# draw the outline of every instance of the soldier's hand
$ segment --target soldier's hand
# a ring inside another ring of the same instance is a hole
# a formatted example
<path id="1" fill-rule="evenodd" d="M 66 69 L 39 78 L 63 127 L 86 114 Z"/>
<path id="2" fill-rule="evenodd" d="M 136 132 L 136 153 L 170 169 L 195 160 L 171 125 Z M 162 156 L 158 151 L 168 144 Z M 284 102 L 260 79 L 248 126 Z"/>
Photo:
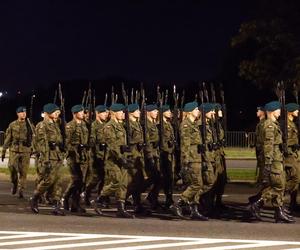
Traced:
<path id="1" fill-rule="evenodd" d="M 273 165 L 269 164 L 265 164 L 264 168 L 263 169 L 263 176 L 262 180 L 263 184 L 269 184 L 270 181 L 271 167 Z"/>

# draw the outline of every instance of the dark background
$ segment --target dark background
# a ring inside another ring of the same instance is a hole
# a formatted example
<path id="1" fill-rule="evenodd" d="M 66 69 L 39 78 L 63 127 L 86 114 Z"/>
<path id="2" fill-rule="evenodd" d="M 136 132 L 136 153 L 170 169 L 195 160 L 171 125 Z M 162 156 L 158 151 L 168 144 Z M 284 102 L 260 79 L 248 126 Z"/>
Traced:
<path id="1" fill-rule="evenodd" d="M 192 101 L 198 90 L 198 83 L 203 81 L 215 83 L 218 101 L 220 101 L 218 87 L 219 83 L 223 83 L 225 90 L 225 97 L 228 110 L 228 126 L 230 130 L 253 130 L 256 122 L 255 112 L 257 105 L 276 98 L 271 90 L 260 90 L 250 82 L 238 78 L 238 56 L 230 47 L 230 40 L 238 32 L 240 24 L 250 19 L 255 15 L 258 1 L 227 1 L 202 1 L 30 1 L 3 1 L 0 5 L 0 28 L 1 32 L 0 47 L 1 52 L 0 57 L 0 90 L 6 94 L 0 99 L 0 129 L 4 130 L 15 117 L 15 108 L 19 105 L 29 105 L 31 93 L 36 95 L 34 106 L 34 122 L 38 121 L 43 104 L 53 101 L 54 93 L 59 81 L 61 81 L 66 102 L 67 118 L 70 119 L 70 106 L 81 102 L 83 91 L 91 83 L 96 92 L 97 104 L 103 102 L 105 93 L 110 94 L 112 84 L 120 92 L 120 83 L 124 81 L 127 88 L 139 87 L 140 81 L 144 83 L 149 101 L 155 101 L 155 88 L 158 83 L 165 89 L 172 90 L 172 84 L 176 84 L 180 93 L 184 87 L 186 94 L 186 101 Z"/>

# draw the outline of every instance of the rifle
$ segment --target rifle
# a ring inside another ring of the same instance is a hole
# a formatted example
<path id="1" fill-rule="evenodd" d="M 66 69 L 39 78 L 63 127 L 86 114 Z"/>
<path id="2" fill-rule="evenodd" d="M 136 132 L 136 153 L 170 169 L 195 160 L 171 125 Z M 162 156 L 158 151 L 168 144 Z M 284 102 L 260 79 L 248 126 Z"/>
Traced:
<path id="1" fill-rule="evenodd" d="M 298 94 L 299 90 L 299 88 L 294 82 L 293 87 L 293 94 L 296 100 L 296 102 L 299 106 L 299 98 Z M 298 137 L 298 145 L 300 142 L 300 114 L 299 113 L 297 117 L 297 121 Z"/>
<path id="2" fill-rule="evenodd" d="M 143 128 L 143 132 L 144 146 L 147 145 L 148 145 L 148 141 L 147 134 L 148 133 L 147 128 L 147 114 L 145 106 L 146 108 L 146 103 L 145 90 L 143 86 L 143 83 L 141 83 L 140 91 L 141 99 L 141 124 Z"/>
<path id="3" fill-rule="evenodd" d="M 213 138 L 213 142 L 216 148 L 218 148 L 220 146 L 221 138 L 220 139 L 221 134 L 221 130 L 219 118 L 218 113 L 218 108 L 215 108 L 215 119 L 213 120 L 211 120 L 212 126 Z M 216 104 L 216 100 L 215 91 L 213 83 L 211 83 L 210 86 L 211 93 L 211 97 L 212 103 Z"/>
<path id="4" fill-rule="evenodd" d="M 26 143 L 28 147 L 31 145 L 32 139 L 34 135 L 35 137 L 35 130 L 33 124 L 33 107 L 35 95 L 33 94 L 31 97 L 29 113 L 29 117 L 25 119 L 26 123 L 27 133 Z"/>
<path id="5" fill-rule="evenodd" d="M 87 95 L 86 89 L 83 94 L 82 101 L 82 105 L 85 106 L 86 100 L 86 93 Z"/>
<path id="6" fill-rule="evenodd" d="M 114 86 L 112 86 L 111 91 L 111 104 L 114 104 L 115 103 L 115 99 Z"/>
<path id="7" fill-rule="evenodd" d="M 173 117 L 172 121 L 173 121 L 174 132 L 175 142 L 175 149 L 177 150 L 181 149 L 179 147 L 179 137 L 180 139 L 179 130 L 180 122 L 179 120 L 180 112 L 178 107 L 179 95 L 176 91 L 176 86 L 174 83 L 173 88 L 173 96 L 174 104 Z"/>
<path id="8" fill-rule="evenodd" d="M 288 127 L 287 111 L 285 105 L 285 89 L 284 82 L 282 81 L 280 82 L 278 82 L 276 92 L 277 95 L 280 103 L 281 103 L 281 106 L 280 125 L 282 133 L 282 138 L 283 142 L 282 145 L 283 155 L 286 156 L 288 155 L 288 147 L 287 143 L 288 139 L 288 134 L 287 125 Z"/>
<path id="9" fill-rule="evenodd" d="M 200 135 L 202 139 L 202 145 L 200 145 L 200 147 L 199 151 L 201 152 L 202 158 L 203 160 L 205 152 L 207 147 L 206 146 L 206 118 L 205 113 L 204 106 L 202 105 L 201 111 L 201 123 L 202 123 L 200 127 Z M 203 90 L 200 89 L 199 91 L 199 95 L 201 102 L 201 103 L 204 104 L 204 97 Z"/>
<path id="10" fill-rule="evenodd" d="M 125 111 L 124 109 L 125 117 L 125 121 L 126 139 L 126 143 L 127 149 L 122 151 L 126 152 L 130 152 L 130 150 L 131 140 L 130 134 L 131 136 L 130 127 L 129 115 L 128 108 L 128 96 L 125 89 L 124 84 L 123 82 L 122 85 L 122 93 L 125 105 Z"/>
<path id="11" fill-rule="evenodd" d="M 66 133 L 65 128 L 66 124 L 65 111 L 64 100 L 62 92 L 61 84 L 59 82 L 58 89 L 58 94 L 60 102 L 60 109 L 61 113 L 60 118 L 61 116 L 60 128 L 62 136 L 63 141 L 62 144 L 62 148 L 65 149 L 66 143 Z"/>
<path id="12" fill-rule="evenodd" d="M 181 113 L 180 111 L 179 119 L 180 123 L 183 119 L 183 110 L 185 99 L 185 90 L 183 90 L 182 93 L 180 107 Z"/>
<path id="13" fill-rule="evenodd" d="M 160 88 L 161 87 L 157 86 L 157 98 L 159 105 L 159 137 L 160 149 L 162 149 L 163 145 L 163 133 L 164 127 L 163 122 L 164 124 L 163 117 L 163 96 L 160 92 Z"/>
<path id="14" fill-rule="evenodd" d="M 96 114 L 95 110 L 96 104 L 96 100 L 95 89 L 93 89 L 93 98 L 92 113 L 94 115 L 90 116 L 92 117 L 91 119 L 93 122 L 96 118 Z"/>
<path id="15" fill-rule="evenodd" d="M 105 93 L 104 104 L 106 107 L 107 105 L 107 101 L 108 97 L 107 93 Z"/>
<path id="16" fill-rule="evenodd" d="M 224 126 L 222 126 L 224 130 L 224 139 L 226 143 L 226 139 L 227 125 L 227 111 L 225 102 L 225 98 L 224 93 L 223 85 L 221 82 L 220 86 L 220 90 L 221 104 L 223 117 L 222 121 L 223 119 L 223 123 L 222 125 Z"/>

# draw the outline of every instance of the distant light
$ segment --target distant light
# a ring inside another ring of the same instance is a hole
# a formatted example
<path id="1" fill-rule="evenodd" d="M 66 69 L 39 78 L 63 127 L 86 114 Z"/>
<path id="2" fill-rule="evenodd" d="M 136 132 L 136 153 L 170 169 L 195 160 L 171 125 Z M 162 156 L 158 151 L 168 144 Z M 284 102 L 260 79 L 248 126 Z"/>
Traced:
<path id="1" fill-rule="evenodd" d="M 3 92 L 0 92 L 0 99 L 3 95 Z"/>

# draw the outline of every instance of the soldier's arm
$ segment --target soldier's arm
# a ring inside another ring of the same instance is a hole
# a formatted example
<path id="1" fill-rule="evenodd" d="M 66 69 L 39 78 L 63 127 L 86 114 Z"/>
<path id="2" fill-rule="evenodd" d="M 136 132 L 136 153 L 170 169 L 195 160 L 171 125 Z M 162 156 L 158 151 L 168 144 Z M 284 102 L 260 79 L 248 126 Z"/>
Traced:
<path id="1" fill-rule="evenodd" d="M 181 161 L 184 165 L 188 164 L 190 160 L 189 161 L 190 144 L 191 144 L 190 137 L 190 133 L 189 128 L 187 124 L 183 124 L 180 129 L 180 138 L 181 146 L 180 144 L 181 148 L 180 146 L 181 152 Z"/>
<path id="2" fill-rule="evenodd" d="M 72 135 L 74 132 L 74 128 L 69 124 L 67 124 L 66 127 L 65 132 L 66 130 L 66 146 L 68 151 L 70 152 L 75 151 L 77 150 L 73 144 L 72 146 Z"/>
<path id="3" fill-rule="evenodd" d="M 275 130 L 275 126 L 270 124 L 266 126 L 264 130 L 264 147 L 265 164 L 272 164 L 274 157 L 274 148 Z"/>
<path id="4" fill-rule="evenodd" d="M 36 152 L 39 153 L 40 157 L 43 161 L 49 161 L 49 145 L 47 137 L 46 126 L 43 124 L 39 124 L 36 128 L 36 137 L 35 142 Z"/>
<path id="5" fill-rule="evenodd" d="M 5 136 L 5 138 L 3 146 L 3 150 L 6 150 L 11 146 L 12 142 L 12 127 L 11 127 L 12 125 L 10 124 L 6 131 Z"/>
<path id="6" fill-rule="evenodd" d="M 122 158 L 122 155 L 120 151 L 120 145 L 117 141 L 117 138 L 114 129 L 111 125 L 105 125 L 103 129 L 104 140 L 110 153 L 113 157 L 113 158 L 118 159 Z"/>

